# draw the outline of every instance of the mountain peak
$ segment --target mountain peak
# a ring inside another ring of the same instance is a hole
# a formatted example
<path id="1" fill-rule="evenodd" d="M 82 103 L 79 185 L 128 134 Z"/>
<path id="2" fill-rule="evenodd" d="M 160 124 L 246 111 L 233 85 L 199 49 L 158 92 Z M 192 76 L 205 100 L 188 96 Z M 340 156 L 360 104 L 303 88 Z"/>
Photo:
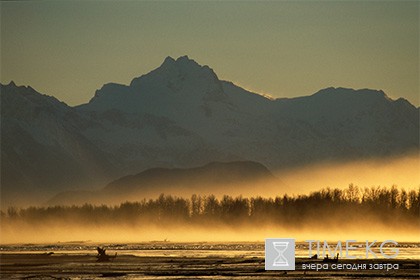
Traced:
<path id="1" fill-rule="evenodd" d="M 175 59 L 170 56 L 167 56 L 161 65 L 161 67 L 163 67 L 167 65 L 173 65 L 175 63 Z"/>
<path id="2" fill-rule="evenodd" d="M 40 93 L 30 86 L 20 85 L 18 86 L 12 79 L 8 84 L 2 85 L 4 84 L 0 84 L 2 88 L 3 87 L 13 91 L 14 92 L 24 92 L 27 94 L 32 94 L 45 95 Z"/>
<path id="3" fill-rule="evenodd" d="M 13 80 L 11 80 L 8 84 L 4 84 L 0 83 L 0 86 L 3 88 L 15 89 L 21 87 L 23 86 L 18 86 L 17 86 Z M 24 87 L 24 86 L 22 87 L 26 88 L 28 87 Z"/>
<path id="4" fill-rule="evenodd" d="M 209 101 L 218 101 L 226 103 L 228 98 L 223 91 L 223 88 L 217 76 L 212 69 L 207 66 L 202 66 L 185 55 L 175 59 L 171 56 L 167 56 L 159 67 L 146 74 L 133 79 L 128 86 L 115 84 L 107 84 L 95 93 L 95 97 L 89 102 L 89 106 L 82 106 L 79 108 L 93 108 L 103 110 L 113 108 L 118 108 L 123 111 L 152 113 L 162 116 L 182 114 L 185 104 L 195 105 L 201 113 L 200 106 Z"/>
<path id="5" fill-rule="evenodd" d="M 144 91 L 146 87 L 152 86 L 154 91 L 156 92 L 158 87 L 166 86 L 172 89 L 182 89 L 187 83 L 191 86 L 203 88 L 208 88 L 207 85 L 203 87 L 203 83 L 213 83 L 218 80 L 218 78 L 214 71 L 209 67 L 198 64 L 194 59 L 190 59 L 186 54 L 175 59 L 170 56 L 166 57 L 160 67 L 159 67 L 145 75 L 133 79 L 130 86 Z M 195 92 L 198 89 L 194 89 Z"/>
<path id="6" fill-rule="evenodd" d="M 170 56 L 166 57 L 161 65 L 158 69 L 163 69 L 167 70 L 171 69 L 173 70 L 175 69 L 184 73 L 189 72 L 196 72 L 201 70 L 205 70 L 206 71 L 211 70 L 212 73 L 214 71 L 209 68 L 209 67 L 205 65 L 203 66 L 198 63 L 194 60 L 190 58 L 187 55 L 181 56 L 176 59 Z"/>
<path id="7" fill-rule="evenodd" d="M 186 64 L 195 65 L 202 66 L 198 64 L 195 60 L 191 59 L 186 55 L 182 56 L 181 56 L 176 59 L 176 62 L 179 64 Z"/>

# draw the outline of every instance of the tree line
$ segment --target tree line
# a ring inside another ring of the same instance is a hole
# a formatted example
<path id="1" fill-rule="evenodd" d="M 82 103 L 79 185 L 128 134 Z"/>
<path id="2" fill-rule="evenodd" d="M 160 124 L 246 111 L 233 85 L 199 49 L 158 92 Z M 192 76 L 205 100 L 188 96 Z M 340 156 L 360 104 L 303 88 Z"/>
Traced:
<path id="1" fill-rule="evenodd" d="M 235 197 L 226 195 L 220 198 L 213 195 L 205 196 L 193 195 L 189 198 L 184 198 L 161 194 L 157 199 L 145 199 L 135 202 L 126 202 L 116 206 L 87 204 L 80 206 L 60 206 L 17 208 L 11 207 L 5 212 L 1 212 L 2 221 L 23 221 L 33 224 L 53 222 L 76 222 L 80 224 L 104 224 L 137 225 L 148 223 L 167 225 L 175 223 L 202 224 L 220 223 L 228 225 L 269 223 L 284 224 L 292 226 L 298 226 L 309 221 L 317 222 L 322 221 L 354 221 L 358 219 L 374 218 L 378 221 L 389 222 L 402 222 L 419 223 L 420 209 L 420 189 L 408 191 L 395 187 L 388 188 L 382 187 L 360 188 L 350 184 L 346 189 L 327 188 L 305 195 L 286 195 L 269 198 L 265 198 L 260 196 L 247 198 L 241 196 Z"/>

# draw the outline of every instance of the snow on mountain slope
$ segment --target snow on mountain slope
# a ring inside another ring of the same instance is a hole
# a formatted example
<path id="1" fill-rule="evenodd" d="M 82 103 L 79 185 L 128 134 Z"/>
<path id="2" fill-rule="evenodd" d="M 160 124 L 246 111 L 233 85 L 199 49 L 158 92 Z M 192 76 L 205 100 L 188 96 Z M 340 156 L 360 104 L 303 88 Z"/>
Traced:
<path id="1" fill-rule="evenodd" d="M 212 69 L 201 65 L 185 56 L 177 59 L 167 58 L 160 67 L 143 76 L 134 79 L 129 86 L 105 85 L 89 103 L 77 108 L 86 112 L 116 111 L 133 119 L 146 114 L 150 117 L 162 118 L 167 122 L 190 135 L 185 138 L 175 138 L 162 142 L 157 134 L 153 136 L 145 131 L 138 131 L 129 137 L 124 137 L 125 141 L 134 141 L 138 144 L 125 142 L 125 146 L 137 151 L 146 146 L 159 156 L 163 150 L 171 150 L 164 156 L 167 163 L 171 162 L 178 166 L 187 159 L 179 160 L 179 155 L 186 152 L 195 153 L 203 148 L 214 151 L 201 159 L 205 161 L 220 160 L 223 154 L 226 160 L 246 159 L 261 162 L 272 168 L 276 168 L 323 160 L 391 155 L 418 148 L 418 110 L 411 105 L 389 99 L 382 91 L 326 88 L 311 96 L 298 98 L 273 100 L 245 90 L 228 81 L 220 81 Z M 105 145 L 109 147 L 116 143 L 113 136 L 107 134 L 103 139 L 112 139 Z M 107 129 L 112 135 L 118 128 Z M 102 135 L 97 129 L 93 134 Z M 113 153 L 119 154 L 116 149 L 112 149 Z M 220 154 L 215 158 L 210 156 Z M 130 133 L 126 131 L 119 134 Z"/>
<path id="2" fill-rule="evenodd" d="M 333 151 L 337 156 L 342 152 L 345 157 L 347 152 L 357 156 L 373 156 L 379 154 L 383 155 L 402 152 L 406 150 L 415 149 L 419 147 L 419 127 L 419 111 L 409 103 L 401 99 L 394 101 L 388 98 L 384 92 L 366 89 L 358 90 L 339 88 L 326 88 L 308 97 L 277 100 L 280 110 L 277 116 L 279 121 L 287 119 L 304 122 L 322 139 L 330 141 L 330 148 L 337 147 Z"/>
<path id="3" fill-rule="evenodd" d="M 23 196 L 28 197 L 44 197 L 48 194 L 54 193 L 66 187 L 87 187 L 91 184 L 97 184 L 112 178 L 113 168 L 106 154 L 78 132 L 84 122 L 72 108 L 52 97 L 40 94 L 30 87 L 18 87 L 13 83 L 0 87 L 1 101 L 1 180 L 2 204 L 23 200 Z"/>
<path id="4" fill-rule="evenodd" d="M 161 66 L 147 74 L 133 80 L 129 86 L 110 84 L 104 86 L 89 103 L 76 108 L 80 113 L 94 115 L 103 120 L 103 126 L 84 130 L 85 135 L 105 149 L 110 149 L 116 154 L 129 161 L 123 165 L 130 166 L 134 162 L 143 167 L 150 167 L 151 163 L 167 166 L 193 166 L 211 161 L 244 159 L 241 154 L 231 154 L 229 150 L 219 144 L 226 141 L 226 135 L 233 137 L 246 137 L 256 126 L 250 127 L 243 123 L 253 124 L 255 117 L 234 105 L 224 90 L 223 84 L 209 67 L 200 65 L 186 57 L 181 57 L 176 60 L 167 57 Z M 129 122 L 117 124 L 109 122 L 105 115 L 124 116 Z M 246 101 L 248 107 L 252 109 L 252 102 Z M 125 136 L 116 140 L 115 135 Z M 138 159 L 130 160 L 133 156 Z M 138 125 L 129 125 L 134 122 Z"/>
<path id="5" fill-rule="evenodd" d="M 208 116 L 211 112 L 209 107 L 211 102 L 223 102 L 228 103 L 229 101 L 223 91 L 221 83 L 214 72 L 208 66 L 201 66 L 187 57 L 180 57 L 176 61 L 168 56 L 160 67 L 143 76 L 133 79 L 130 85 L 126 86 L 114 84 L 108 84 L 96 92 L 95 97 L 87 104 L 80 106 L 79 109 L 85 109 L 97 111 L 102 111 L 110 109 L 117 109 L 129 113 L 147 113 L 187 122 L 191 120 L 192 113 L 196 114 L 196 117 Z"/>

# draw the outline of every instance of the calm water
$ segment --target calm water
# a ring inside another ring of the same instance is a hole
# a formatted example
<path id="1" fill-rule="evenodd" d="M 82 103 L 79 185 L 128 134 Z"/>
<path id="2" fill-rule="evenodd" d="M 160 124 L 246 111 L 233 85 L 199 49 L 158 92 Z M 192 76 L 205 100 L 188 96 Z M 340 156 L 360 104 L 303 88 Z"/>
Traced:
<path id="1" fill-rule="evenodd" d="M 20 244 L 0 245 L 0 252 L 5 253 L 36 253 L 51 252 L 65 254 L 96 254 L 96 246 L 106 247 L 108 254 L 118 253 L 120 255 L 151 256 L 195 257 L 264 257 L 264 243 L 260 242 L 215 243 L 211 242 L 199 243 L 150 242 L 146 243 L 113 244 L 86 242 L 73 242 L 69 243 L 43 244 Z M 400 243 L 398 247 L 399 249 L 398 259 L 420 259 L 420 243 Z M 308 258 L 308 243 L 304 242 L 296 242 L 296 257 Z M 365 258 L 365 243 L 352 244 L 358 249 L 351 251 L 351 256 L 358 256 Z M 379 247 L 380 243 L 377 243 L 378 246 L 374 247 L 373 250 L 380 258 Z M 337 243 L 331 242 L 330 246 L 333 252 Z M 383 250 L 390 254 L 393 252 L 388 247 Z M 345 254 L 345 244 L 343 244 L 343 254 Z M 313 248 L 313 254 L 316 253 L 316 248 Z M 322 255 L 322 246 L 319 251 Z M 369 255 L 370 259 L 374 256 Z"/>

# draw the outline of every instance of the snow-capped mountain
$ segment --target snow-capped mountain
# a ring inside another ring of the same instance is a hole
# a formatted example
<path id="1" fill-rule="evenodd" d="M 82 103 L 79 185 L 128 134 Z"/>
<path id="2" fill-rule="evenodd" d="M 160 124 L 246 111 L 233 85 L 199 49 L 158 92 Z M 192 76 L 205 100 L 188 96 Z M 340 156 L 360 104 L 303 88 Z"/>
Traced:
<path id="1" fill-rule="evenodd" d="M 419 110 L 404 99 L 392 100 L 381 91 L 362 89 L 326 88 L 310 96 L 287 99 L 271 99 L 244 89 L 230 82 L 220 80 L 212 69 L 184 56 L 175 60 L 169 57 L 156 70 L 134 79 L 129 86 L 111 83 L 103 86 L 88 103 L 72 108 L 51 97 L 41 95 L 32 89 L 11 84 L 1 87 L 2 117 L 2 190 L 9 190 L 22 184 L 31 188 L 46 189 L 45 180 L 53 180 L 49 185 L 57 191 L 77 186 L 94 185 L 105 178 L 116 178 L 154 167 L 194 167 L 217 161 L 222 162 L 244 160 L 260 162 L 272 170 L 327 160 L 346 160 L 404 154 L 419 149 Z"/>
<path id="2" fill-rule="evenodd" d="M 112 120 L 112 124 L 106 121 L 107 127 L 84 130 L 88 138 L 116 155 L 131 159 L 142 167 L 146 159 L 147 167 L 158 166 L 193 166 L 211 161 L 240 159 L 260 162 L 271 168 L 276 168 L 320 160 L 339 159 L 350 157 L 367 157 L 399 153 L 418 147 L 418 110 L 402 98 L 396 101 L 390 100 L 382 91 L 332 88 L 322 90 L 312 96 L 297 98 L 272 100 L 257 94 L 249 92 L 229 82 L 219 80 L 213 70 L 206 66 L 201 66 L 187 57 L 181 57 L 176 60 L 168 57 L 158 69 L 133 80 L 129 86 L 110 84 L 104 86 L 89 103 L 76 108 L 80 112 L 94 114 L 98 117 L 97 121 Z M 115 119 L 128 118 L 117 124 Z M 127 168 L 131 167 L 133 162 L 128 162 Z M 126 125 L 132 121 L 138 124 Z"/>
<path id="3" fill-rule="evenodd" d="M 30 87 L 17 86 L 13 83 L 0 87 L 1 101 L 1 204 L 13 202 L 23 202 L 29 199 L 46 199 L 46 196 L 64 188 L 77 188 L 84 187 L 88 184 L 97 184 L 113 178 L 116 173 L 109 155 L 97 147 L 88 139 L 79 132 L 84 126 L 90 125 L 90 121 L 81 118 L 74 109 L 52 97 L 40 94 Z"/>

